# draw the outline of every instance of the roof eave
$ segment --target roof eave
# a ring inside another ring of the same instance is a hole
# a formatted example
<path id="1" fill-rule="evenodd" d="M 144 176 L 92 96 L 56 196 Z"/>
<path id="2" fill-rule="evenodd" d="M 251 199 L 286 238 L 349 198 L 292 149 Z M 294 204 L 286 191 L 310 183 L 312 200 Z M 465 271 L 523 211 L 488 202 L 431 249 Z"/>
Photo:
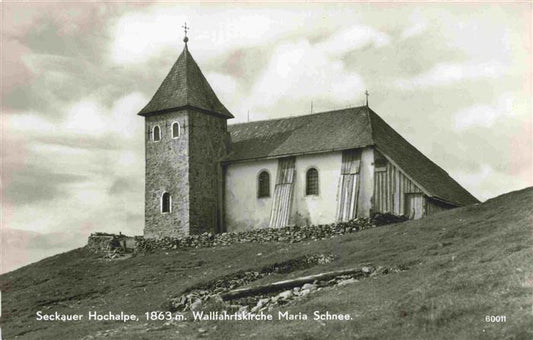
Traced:
<path id="1" fill-rule="evenodd" d="M 161 110 L 151 111 L 144 112 L 144 109 L 140 111 L 137 115 L 145 117 L 145 118 L 151 116 L 160 114 L 164 114 L 170 112 L 179 111 L 181 110 L 192 109 L 208 114 L 224 118 L 229 119 L 235 118 L 228 110 L 227 113 L 223 113 L 205 109 L 191 105 L 182 105 L 184 106 L 179 106 Z"/>
<path id="2" fill-rule="evenodd" d="M 353 147 L 347 147 L 327 149 L 315 151 L 302 152 L 282 154 L 274 155 L 270 155 L 262 157 L 241 158 L 239 159 L 230 159 L 222 160 L 221 163 L 226 164 L 233 163 L 237 163 L 250 161 L 263 160 L 274 159 L 288 157 L 304 155 L 316 154 L 320 154 L 330 152 L 334 152 L 347 150 L 354 149 L 360 149 L 370 147 L 375 145 L 373 144 L 368 144 L 363 146 Z M 228 156 L 231 157 L 231 154 Z"/>
<path id="3" fill-rule="evenodd" d="M 455 206 L 455 207 L 464 206 L 464 204 L 461 204 L 454 202 L 449 201 L 441 198 L 437 196 L 430 196 L 428 195 L 429 198 L 433 200 L 438 201 L 445 204 Z"/>

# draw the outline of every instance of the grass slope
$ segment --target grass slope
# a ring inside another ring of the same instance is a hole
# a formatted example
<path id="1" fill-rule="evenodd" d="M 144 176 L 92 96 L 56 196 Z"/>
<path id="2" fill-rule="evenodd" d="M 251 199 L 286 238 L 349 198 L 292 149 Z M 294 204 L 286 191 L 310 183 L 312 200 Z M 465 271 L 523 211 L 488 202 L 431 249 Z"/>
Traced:
<path id="1" fill-rule="evenodd" d="M 81 249 L 54 256 L 4 275 L 0 279 L 3 300 L 2 333 L 4 339 L 76 339 L 85 338 L 132 339 L 212 338 L 221 339 L 249 338 L 270 339 L 338 339 L 342 338 L 379 339 L 387 338 L 404 339 L 480 339 L 533 338 L 533 322 L 532 291 L 533 283 L 532 224 L 533 188 L 504 195 L 481 204 L 455 209 L 416 221 L 387 226 L 322 241 L 293 244 L 245 244 L 215 249 L 199 249 L 191 251 L 162 251 L 122 260 L 104 261 Z M 134 313 L 141 317 L 147 312 L 166 308 L 169 299 L 192 287 L 241 270 L 256 269 L 307 254 L 334 254 L 335 262 L 264 278 L 263 282 L 352 267 L 367 263 L 375 265 L 406 267 L 405 271 L 362 280 L 355 284 L 323 290 L 279 310 L 308 313 L 311 321 L 182 322 L 165 326 L 163 322 L 57 322 L 35 321 L 35 311 L 85 314 L 89 311 Z M 353 321 L 312 321 L 312 313 L 316 310 L 352 314 Z M 486 323 L 486 315 L 506 315 L 506 323 Z"/>

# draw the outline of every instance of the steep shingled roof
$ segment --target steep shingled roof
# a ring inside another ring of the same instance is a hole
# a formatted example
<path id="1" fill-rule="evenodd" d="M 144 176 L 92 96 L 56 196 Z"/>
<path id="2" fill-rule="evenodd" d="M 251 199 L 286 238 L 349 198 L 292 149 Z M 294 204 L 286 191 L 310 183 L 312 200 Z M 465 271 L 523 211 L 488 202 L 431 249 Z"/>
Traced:
<path id="1" fill-rule="evenodd" d="M 409 176 L 423 188 L 428 195 L 458 205 L 466 205 L 480 202 L 458 183 L 444 170 L 429 159 L 400 135 L 372 110 L 368 110 L 374 141 L 377 148 L 394 162 Z"/>
<path id="2" fill-rule="evenodd" d="M 458 205 L 475 204 L 479 201 L 452 178 L 441 168 L 430 160 L 402 137 L 373 111 L 364 106 L 360 107 L 287 118 L 228 125 L 228 130 L 232 136 L 231 151 L 226 160 L 227 162 L 267 158 L 274 158 L 292 155 L 315 153 L 364 147 L 374 145 L 394 162 L 409 176 L 422 187 L 430 197 L 437 198 Z"/>
<path id="3" fill-rule="evenodd" d="M 363 108 L 355 108 L 300 116 L 238 124 L 228 126 L 232 141 L 230 154 L 228 160 L 238 160 L 275 157 L 297 154 L 329 151 L 363 147 L 373 144 L 369 120 Z"/>
<path id="4" fill-rule="evenodd" d="M 192 107 L 228 118 L 235 118 L 219 100 L 198 66 L 189 52 L 186 44 L 184 49 L 152 98 L 149 102 L 137 115 L 145 116 L 168 110 Z"/>

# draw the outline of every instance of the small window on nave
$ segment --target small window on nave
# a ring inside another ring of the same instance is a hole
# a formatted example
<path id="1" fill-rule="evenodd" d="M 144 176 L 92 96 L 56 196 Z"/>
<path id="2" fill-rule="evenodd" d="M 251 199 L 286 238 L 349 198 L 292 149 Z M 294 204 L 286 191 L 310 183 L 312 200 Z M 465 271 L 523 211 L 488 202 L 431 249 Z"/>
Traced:
<path id="1" fill-rule="evenodd" d="M 307 171 L 306 176 L 306 195 L 318 195 L 319 193 L 319 182 L 318 173 L 317 169 L 313 168 L 312 168 Z"/>
<path id="2" fill-rule="evenodd" d="M 270 197 L 270 176 L 268 172 L 267 171 L 263 171 L 259 174 L 258 181 L 258 198 Z"/>

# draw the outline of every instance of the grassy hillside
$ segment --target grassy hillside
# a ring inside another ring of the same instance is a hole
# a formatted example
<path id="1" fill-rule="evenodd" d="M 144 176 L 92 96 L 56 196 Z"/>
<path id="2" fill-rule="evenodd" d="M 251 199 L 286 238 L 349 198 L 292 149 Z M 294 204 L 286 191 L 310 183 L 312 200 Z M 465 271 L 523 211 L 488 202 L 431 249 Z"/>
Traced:
<path id="1" fill-rule="evenodd" d="M 82 249 L 51 257 L 0 277 L 3 313 L 1 318 L 3 339 L 42 339 L 175 339 L 198 338 L 229 339 L 241 338 L 286 339 L 394 338 L 399 339 L 480 339 L 533 338 L 533 285 L 532 222 L 533 192 L 532 188 L 504 195 L 481 204 L 448 211 L 420 220 L 377 228 L 326 240 L 293 244 L 243 244 L 226 247 L 178 251 L 162 251 L 120 260 L 102 260 Z M 242 321 L 178 322 L 144 321 L 144 312 L 167 309 L 171 298 L 200 285 L 243 270 L 254 270 L 302 256 L 319 254 L 334 255 L 335 261 L 303 268 L 295 268 L 289 273 L 271 275 L 255 283 L 261 283 L 368 264 L 399 268 L 404 270 L 361 280 L 353 284 L 322 290 L 280 308 L 284 311 L 307 313 L 311 319 L 306 321 Z M 87 315 L 88 311 L 133 313 L 142 319 L 137 322 L 35 321 L 36 311 Z M 353 321 L 313 321 L 312 316 L 315 310 L 333 313 L 350 313 Z M 485 317 L 492 316 L 505 316 L 506 322 L 494 323 L 486 322 Z"/>

